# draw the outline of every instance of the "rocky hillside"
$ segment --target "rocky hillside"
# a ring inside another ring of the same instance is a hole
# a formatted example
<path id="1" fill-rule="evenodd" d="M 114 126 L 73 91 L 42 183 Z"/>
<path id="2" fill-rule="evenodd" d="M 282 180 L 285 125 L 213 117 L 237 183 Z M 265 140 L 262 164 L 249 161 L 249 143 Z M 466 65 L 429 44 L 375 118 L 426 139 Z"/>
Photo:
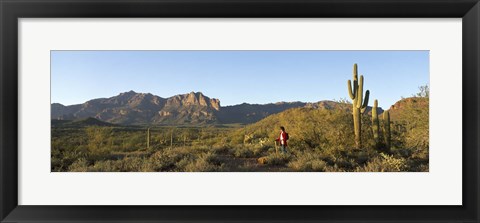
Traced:
<path id="1" fill-rule="evenodd" d="M 217 122 L 213 111 L 217 111 L 220 107 L 220 103 L 218 99 L 211 99 L 205 96 L 201 92 L 196 93 L 192 92 L 188 94 L 178 95 L 168 98 L 164 98 L 148 93 L 137 93 L 133 91 L 129 91 L 110 98 L 102 98 L 90 100 L 82 104 L 66 106 L 57 103 L 51 104 L 51 118 L 59 120 L 69 120 L 84 119 L 90 117 L 103 121 L 111 123 L 132 125 L 141 124 L 192 124 L 213 123 Z"/>
<path id="2" fill-rule="evenodd" d="M 165 105 L 160 109 L 156 113 L 151 121 L 154 124 L 193 124 L 191 125 L 214 123 L 218 123 L 216 115 L 220 108 L 220 101 L 217 99 L 206 97 L 200 92 L 196 93 L 192 92 L 188 94 L 178 95 L 166 99 Z"/>
<path id="3" fill-rule="evenodd" d="M 186 94 L 180 94 L 168 98 L 164 98 L 148 93 L 137 93 L 133 91 L 129 91 L 110 98 L 102 98 L 90 100 L 82 104 L 66 106 L 56 103 L 51 104 L 51 118 L 55 120 L 78 120 L 92 117 L 104 122 L 126 125 L 192 125 L 215 124 L 225 124 L 238 123 L 247 124 L 256 122 L 270 115 L 282 112 L 292 108 L 306 107 L 318 109 L 350 109 L 351 105 L 330 101 L 322 101 L 314 103 L 294 102 L 282 102 L 266 104 L 249 104 L 245 103 L 237 105 L 221 107 L 219 99 L 211 98 L 204 95 L 200 92 L 193 92 Z"/>
<path id="4" fill-rule="evenodd" d="M 427 113 L 428 115 L 429 109 L 429 98 L 421 97 L 412 97 L 408 98 L 405 98 L 398 101 L 393 105 L 389 108 L 390 116 L 392 121 L 404 121 L 412 119 L 415 119 L 415 117 L 421 115 L 421 113 Z"/>

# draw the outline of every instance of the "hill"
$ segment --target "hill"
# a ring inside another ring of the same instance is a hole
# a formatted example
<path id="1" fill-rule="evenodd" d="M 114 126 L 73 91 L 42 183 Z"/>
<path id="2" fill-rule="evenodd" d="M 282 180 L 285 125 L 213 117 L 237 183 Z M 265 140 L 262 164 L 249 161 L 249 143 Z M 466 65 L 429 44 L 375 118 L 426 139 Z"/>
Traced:
<path id="1" fill-rule="evenodd" d="M 247 139 L 266 139 L 269 141 L 278 137 L 279 127 L 284 126 L 290 137 L 289 142 L 299 147 L 306 148 L 315 148 L 325 144 L 329 144 L 344 145 L 349 142 L 353 142 L 353 137 L 352 116 L 349 110 L 345 109 L 318 109 L 310 107 L 302 107 L 289 109 L 280 113 L 272 115 L 256 123 L 247 126 L 243 129 L 233 133 L 232 137 L 234 140 L 241 141 L 245 134 Z"/>
<path id="2" fill-rule="evenodd" d="M 248 125 L 244 128 L 232 134 L 233 140 L 241 141 L 245 138 L 250 139 L 259 139 L 264 138 L 270 140 L 276 138 L 278 134 L 280 126 L 284 126 L 289 134 L 291 143 L 297 145 L 302 145 L 301 147 L 313 148 L 322 147 L 322 145 L 338 145 L 347 148 L 351 148 L 354 146 L 353 119 L 351 113 L 351 104 L 341 103 L 334 103 L 335 108 L 327 109 L 319 109 L 314 106 L 309 106 L 289 109 L 267 117 L 255 123 Z M 429 102 L 428 98 L 413 97 L 403 99 L 392 105 L 389 111 L 391 116 L 392 137 L 396 140 L 396 147 L 427 149 L 429 143 L 428 139 Z M 362 117 L 362 139 L 366 146 L 373 147 L 373 140 L 371 126 L 371 112 L 366 112 Z M 379 107 L 379 114 L 384 113 Z"/>
<path id="3" fill-rule="evenodd" d="M 429 98 L 423 97 L 412 97 L 400 100 L 390 107 L 390 112 L 391 120 L 396 124 L 396 128 L 402 128 L 401 136 L 398 136 L 403 138 L 403 142 L 406 147 L 413 148 L 428 148 L 429 142 Z"/>
<path id="4" fill-rule="evenodd" d="M 414 113 L 428 112 L 429 110 L 429 98 L 421 97 L 412 97 L 408 98 L 405 98 L 398 101 L 393 105 L 389 108 L 391 119 L 392 120 L 400 121 L 404 121 L 410 117 L 407 116 L 411 115 L 415 115 Z"/>

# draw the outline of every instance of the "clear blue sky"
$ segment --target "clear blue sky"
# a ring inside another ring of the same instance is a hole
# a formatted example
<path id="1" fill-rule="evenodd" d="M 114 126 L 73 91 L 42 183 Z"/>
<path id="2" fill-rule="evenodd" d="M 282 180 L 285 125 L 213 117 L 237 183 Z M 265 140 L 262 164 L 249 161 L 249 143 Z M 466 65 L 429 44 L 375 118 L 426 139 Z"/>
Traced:
<path id="1" fill-rule="evenodd" d="M 380 107 L 387 108 L 403 96 L 408 97 L 417 92 L 419 86 L 429 84 L 429 51 L 424 51 L 51 51 L 51 95 L 52 103 L 61 103 L 65 105 L 78 104 L 94 98 L 109 97 L 131 90 L 141 93 L 150 93 L 163 97 L 192 92 L 202 92 L 207 96 L 220 99 L 222 106 L 238 104 L 245 102 L 262 104 L 283 101 L 295 101 L 312 102 L 345 98 L 349 99 L 347 88 L 347 80 L 352 78 L 352 68 L 354 63 L 358 64 L 359 74 L 363 74 L 365 79 L 365 89 L 369 89 L 371 93 L 369 105 L 373 105 L 373 99 L 378 99 Z"/>

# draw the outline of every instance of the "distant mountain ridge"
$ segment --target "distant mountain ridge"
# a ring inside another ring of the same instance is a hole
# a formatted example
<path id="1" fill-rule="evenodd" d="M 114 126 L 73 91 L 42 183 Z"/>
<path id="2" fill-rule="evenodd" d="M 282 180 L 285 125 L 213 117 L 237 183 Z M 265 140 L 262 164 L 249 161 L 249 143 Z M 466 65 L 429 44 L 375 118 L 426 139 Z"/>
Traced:
<path id="1" fill-rule="evenodd" d="M 314 103 L 296 102 L 281 102 L 266 104 L 251 104 L 245 103 L 237 105 L 221 107 L 219 99 L 207 97 L 200 92 L 192 92 L 185 94 L 181 94 L 166 98 L 164 98 L 148 93 L 138 93 L 133 91 L 129 91 L 109 98 L 103 98 L 93 99 L 81 104 L 67 106 L 57 103 L 51 104 L 51 118 L 57 120 L 75 120 L 86 119 L 91 117 L 107 123 L 126 125 L 193 125 L 216 124 L 225 124 L 238 123 L 247 124 L 256 122 L 270 115 L 285 111 L 290 108 L 307 107 L 311 107 L 319 109 L 350 109 L 351 105 L 332 101 L 322 101 Z M 380 112 L 384 112 L 379 107 Z"/>

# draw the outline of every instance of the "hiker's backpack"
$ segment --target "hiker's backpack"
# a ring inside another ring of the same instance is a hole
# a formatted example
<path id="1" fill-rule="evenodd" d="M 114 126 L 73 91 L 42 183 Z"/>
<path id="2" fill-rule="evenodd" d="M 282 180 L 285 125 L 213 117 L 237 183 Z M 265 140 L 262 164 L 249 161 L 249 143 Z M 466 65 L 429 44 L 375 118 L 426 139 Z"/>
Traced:
<path id="1" fill-rule="evenodd" d="M 286 140 L 290 139 L 289 138 L 289 134 L 288 133 L 284 133 L 286 134 Z"/>

